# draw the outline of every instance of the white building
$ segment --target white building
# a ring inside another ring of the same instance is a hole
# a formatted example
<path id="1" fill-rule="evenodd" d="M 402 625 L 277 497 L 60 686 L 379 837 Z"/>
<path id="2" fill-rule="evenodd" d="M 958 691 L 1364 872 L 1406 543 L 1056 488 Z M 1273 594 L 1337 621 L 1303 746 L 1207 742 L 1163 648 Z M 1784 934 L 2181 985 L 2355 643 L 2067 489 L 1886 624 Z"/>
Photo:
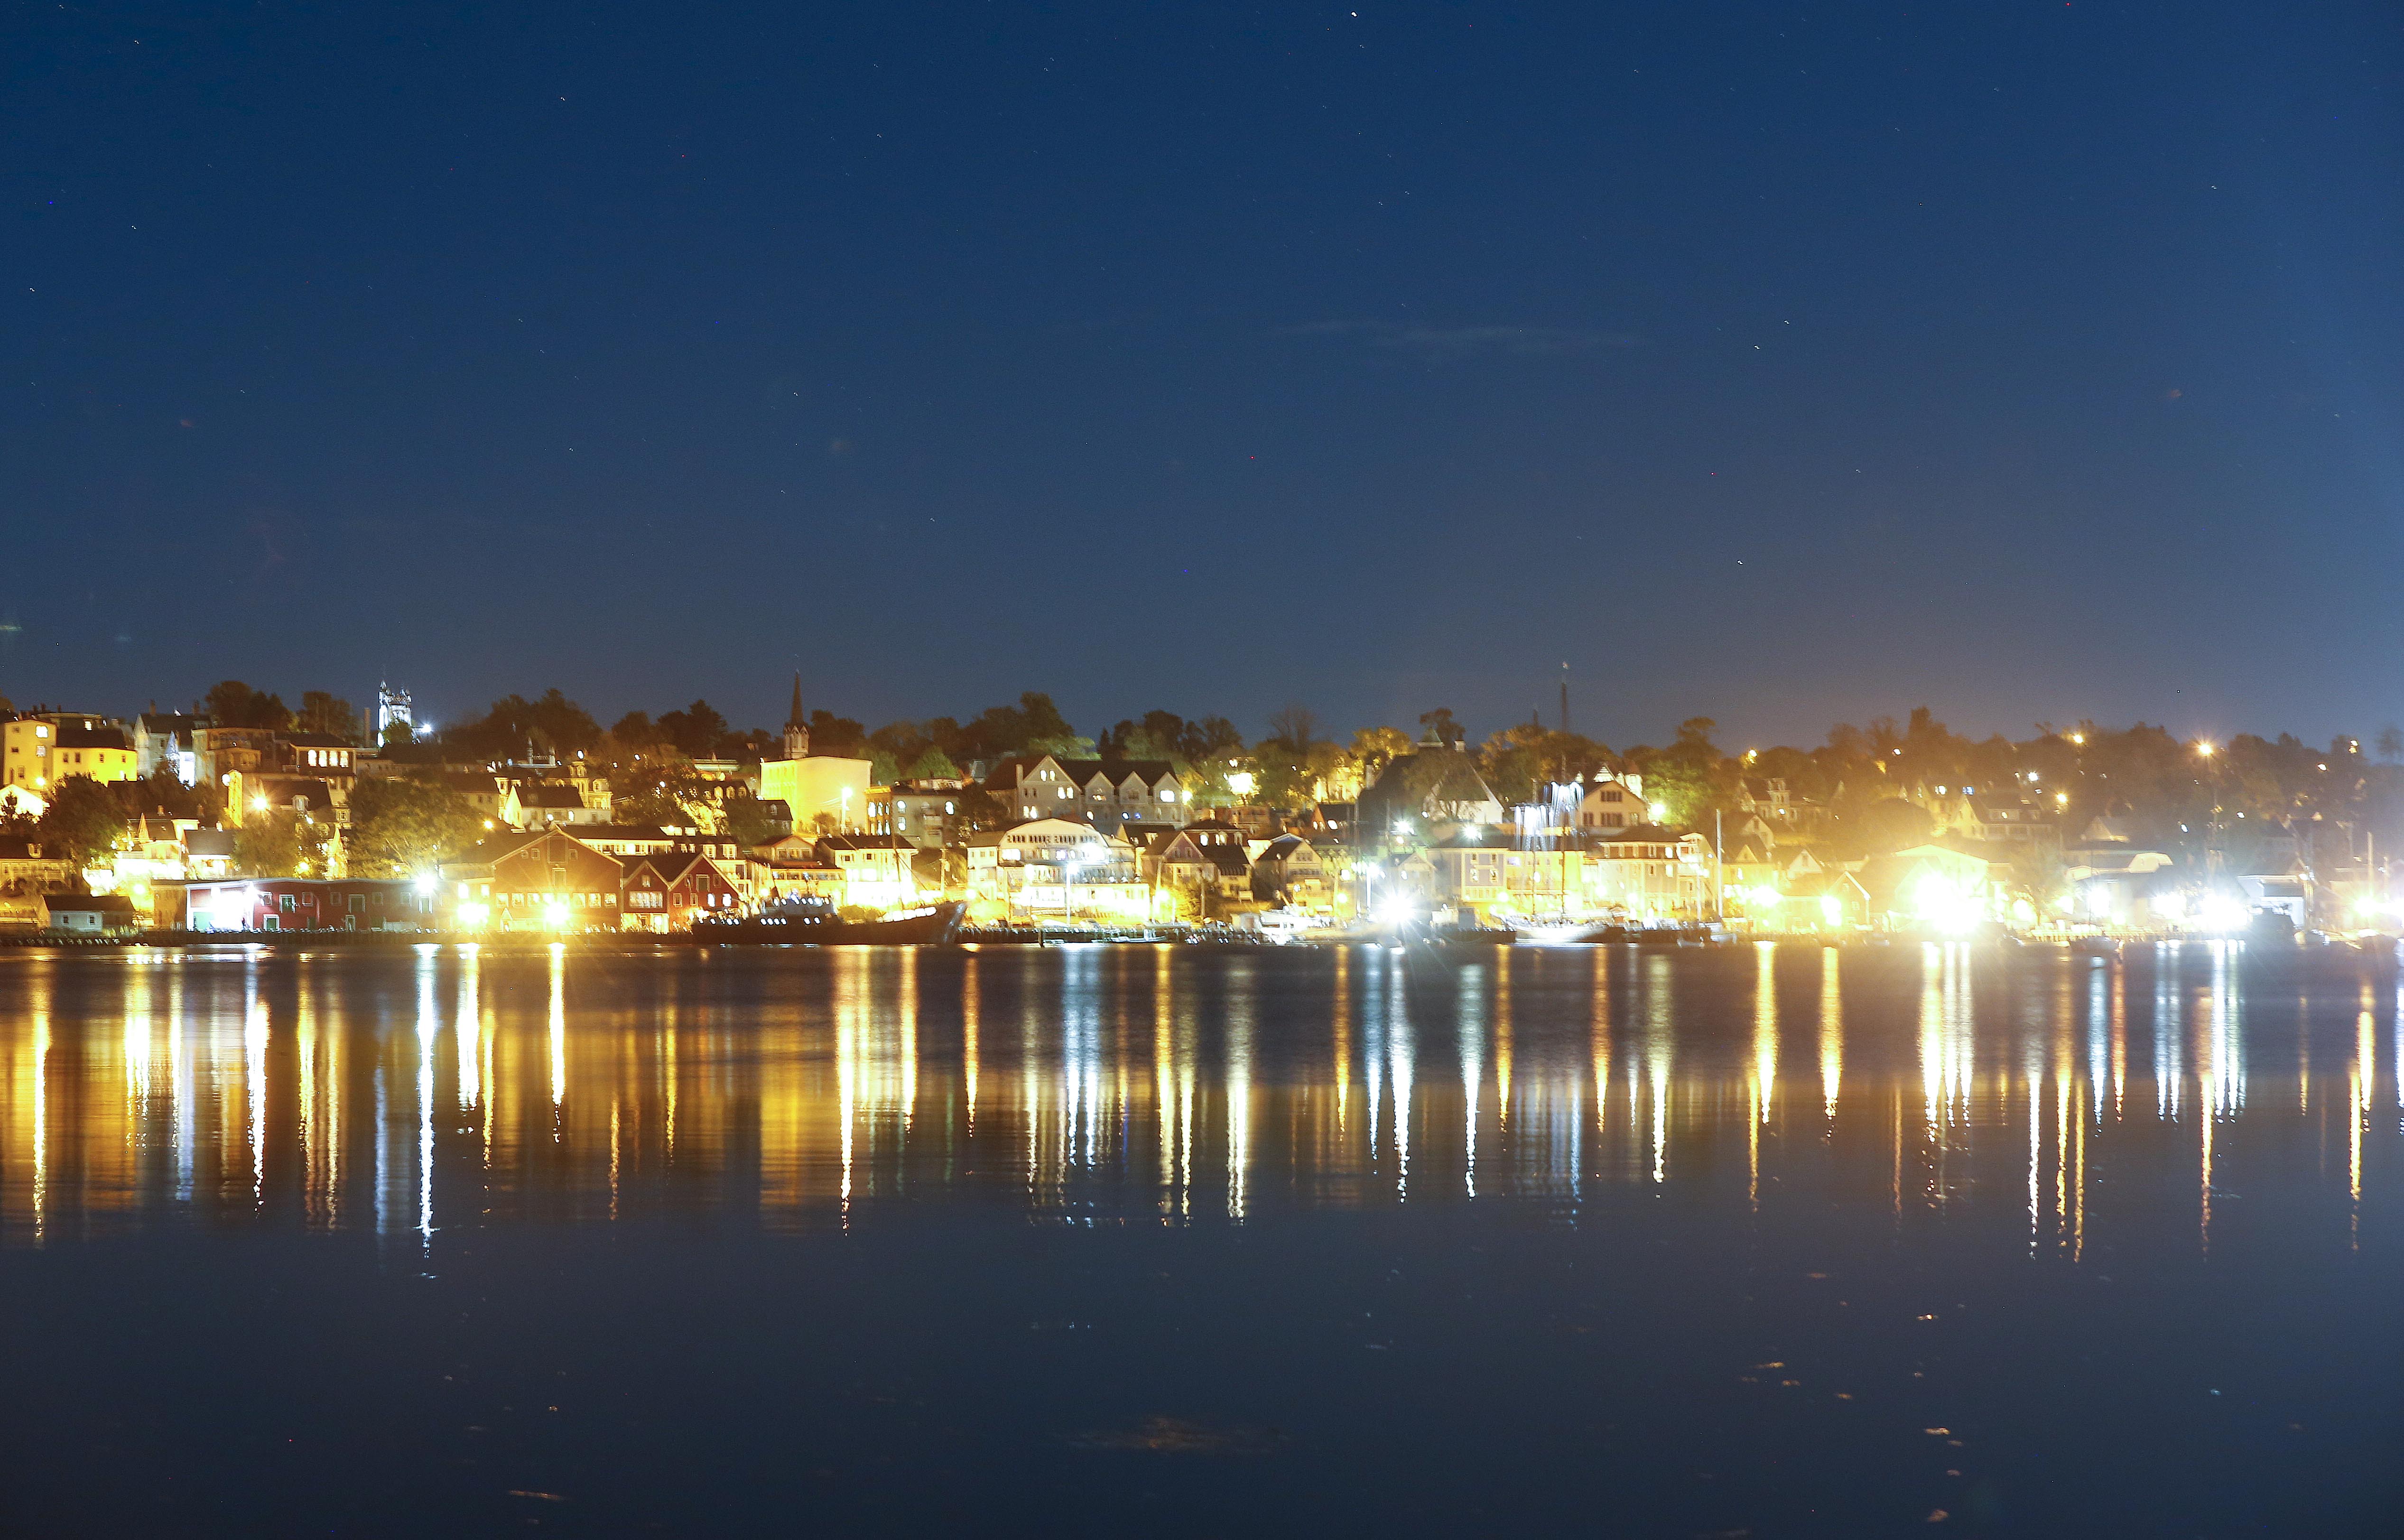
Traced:
<path id="1" fill-rule="evenodd" d="M 1183 827 L 1189 816 L 1185 788 L 1167 761 L 1069 760 L 1047 754 L 1005 757 L 985 777 L 984 790 L 1015 817 L 1026 819 L 1072 819 L 1107 831 L 1139 823 Z"/>

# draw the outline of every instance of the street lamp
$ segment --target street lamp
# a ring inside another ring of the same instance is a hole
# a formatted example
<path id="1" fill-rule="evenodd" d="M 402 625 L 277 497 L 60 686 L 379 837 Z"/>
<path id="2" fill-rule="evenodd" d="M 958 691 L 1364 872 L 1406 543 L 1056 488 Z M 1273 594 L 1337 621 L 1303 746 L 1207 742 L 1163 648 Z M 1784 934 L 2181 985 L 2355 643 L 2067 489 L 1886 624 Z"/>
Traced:
<path id="1" fill-rule="evenodd" d="M 1066 924 L 1073 919 L 1073 891 L 1077 868 L 1086 861 L 1083 852 L 1072 850 L 1065 855 L 1063 862 L 1063 919 Z"/>

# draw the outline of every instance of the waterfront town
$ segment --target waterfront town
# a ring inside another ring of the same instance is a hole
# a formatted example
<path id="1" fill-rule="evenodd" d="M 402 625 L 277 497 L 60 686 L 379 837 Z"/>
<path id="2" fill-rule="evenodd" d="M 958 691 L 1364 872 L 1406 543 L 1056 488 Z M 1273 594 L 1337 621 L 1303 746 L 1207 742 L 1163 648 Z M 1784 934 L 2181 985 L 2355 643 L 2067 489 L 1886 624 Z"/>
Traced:
<path id="1" fill-rule="evenodd" d="M 2396 928 L 2383 833 L 2404 803 L 2404 734 L 2311 747 L 2292 737 L 2183 738 L 2157 726 L 2040 725 L 2029 738 L 1956 736 L 1928 711 L 1835 728 L 1818 748 L 1723 748 L 1709 718 L 1685 721 L 1666 746 L 1614 749 L 1570 731 L 1569 701 L 1474 744 L 1448 709 L 1337 738 L 1289 706 L 1251 743 L 1227 721 L 1155 711 L 1084 736 L 1040 693 L 969 720 L 864 725 L 806 704 L 798 676 L 779 730 L 737 732 L 706 702 L 603 725 L 560 692 L 498 701 L 476 720 L 436 725 L 387 684 L 366 709 L 314 691 L 299 706 L 230 679 L 183 708 L 121 714 L 9 706 L 0 733 L 0 934 L 311 931 L 668 932 L 773 915 L 819 915 L 859 923 L 948 906 L 973 926 L 1118 934 L 1211 929 L 1282 941 L 1402 923 L 1550 934 L 1604 927 L 1834 936 L 1897 931 L 2104 936 L 2220 934 L 2269 925 L 2298 936 Z"/>

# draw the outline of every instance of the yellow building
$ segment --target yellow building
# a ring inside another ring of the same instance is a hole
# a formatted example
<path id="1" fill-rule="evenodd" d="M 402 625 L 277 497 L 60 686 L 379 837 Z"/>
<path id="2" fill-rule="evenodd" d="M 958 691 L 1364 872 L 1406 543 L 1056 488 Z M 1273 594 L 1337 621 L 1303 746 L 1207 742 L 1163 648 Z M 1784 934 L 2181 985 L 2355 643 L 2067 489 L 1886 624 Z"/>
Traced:
<path id="1" fill-rule="evenodd" d="M 123 734 L 92 719 L 25 718 L 0 722 L 0 785 L 19 785 L 47 797 L 60 781 L 79 775 L 103 783 L 139 779 L 136 753 Z"/>
<path id="2" fill-rule="evenodd" d="M 807 834 L 852 832 L 865 827 L 871 768 L 869 761 L 826 756 L 765 761 L 761 767 L 760 799 L 785 802 L 791 811 L 794 831 Z"/>
<path id="3" fill-rule="evenodd" d="M 784 756 L 762 763 L 758 796 L 762 801 L 782 801 L 790 807 L 794 831 L 806 837 L 821 833 L 855 832 L 864 828 L 868 818 L 871 763 L 868 760 L 810 755 L 797 675 L 790 711 L 784 731 Z"/>
<path id="4" fill-rule="evenodd" d="M 56 729 L 52 754 L 53 777 L 59 780 L 81 775 L 100 782 L 131 781 L 139 778 L 136 752 L 121 732 L 108 728 L 63 726 Z"/>
<path id="5" fill-rule="evenodd" d="M 0 723 L 0 785 L 19 785 L 47 795 L 54 778 L 52 762 L 57 730 L 47 721 L 26 718 Z"/>

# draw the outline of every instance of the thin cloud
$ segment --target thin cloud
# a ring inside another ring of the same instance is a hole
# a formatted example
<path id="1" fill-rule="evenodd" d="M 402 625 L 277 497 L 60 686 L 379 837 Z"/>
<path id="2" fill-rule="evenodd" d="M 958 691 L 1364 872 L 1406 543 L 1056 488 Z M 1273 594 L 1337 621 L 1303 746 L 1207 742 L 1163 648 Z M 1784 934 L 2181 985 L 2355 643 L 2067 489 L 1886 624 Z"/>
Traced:
<path id="1" fill-rule="evenodd" d="M 1282 329 L 1282 335 L 1354 337 L 1379 347 L 1415 353 L 1432 359 L 1452 359 L 1477 357 L 1553 357 L 1627 348 L 1636 345 L 1636 339 L 1630 335 L 1588 329 L 1502 325 L 1471 326 L 1445 328 L 1366 320 L 1305 323 Z"/>

